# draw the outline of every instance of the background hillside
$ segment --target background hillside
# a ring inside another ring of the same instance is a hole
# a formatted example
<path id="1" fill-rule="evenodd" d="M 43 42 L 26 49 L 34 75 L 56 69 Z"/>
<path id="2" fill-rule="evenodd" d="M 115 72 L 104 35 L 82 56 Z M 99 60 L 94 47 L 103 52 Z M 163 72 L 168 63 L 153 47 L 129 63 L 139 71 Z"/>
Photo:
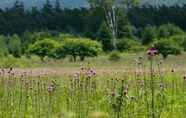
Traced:
<path id="1" fill-rule="evenodd" d="M 142 4 L 144 5 L 145 4 L 156 5 L 160 5 L 164 4 L 169 6 L 171 5 L 180 4 L 178 5 L 186 4 L 186 1 L 184 0 L 142 0 Z M 89 5 L 87 4 L 86 0 L 60 0 L 61 2 L 62 5 L 63 3 L 63 7 L 71 8 L 86 7 Z M 17 0 L 20 1 L 24 2 L 26 8 L 30 8 L 31 6 L 35 6 L 40 7 L 47 1 L 45 0 Z M 12 5 L 14 4 L 16 0 L 5 0 L 0 2 L 0 7 L 3 8 L 14 6 Z M 55 0 L 49 0 L 52 2 L 50 3 L 55 3 Z"/>

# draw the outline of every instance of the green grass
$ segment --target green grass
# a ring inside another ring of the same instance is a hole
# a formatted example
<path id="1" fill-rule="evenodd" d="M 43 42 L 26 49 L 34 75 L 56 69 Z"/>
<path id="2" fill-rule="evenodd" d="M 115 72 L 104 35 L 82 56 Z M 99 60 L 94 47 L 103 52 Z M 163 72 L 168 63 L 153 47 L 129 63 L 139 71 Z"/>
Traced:
<path id="1" fill-rule="evenodd" d="M 148 66 L 145 67 L 146 69 L 142 69 L 141 66 L 137 67 L 138 71 L 135 73 L 130 72 L 130 74 L 126 73 L 116 73 L 104 74 L 97 76 L 92 75 L 91 68 L 87 67 L 79 71 L 79 74 L 74 75 L 70 77 L 64 76 L 65 77 L 59 76 L 50 76 L 30 77 L 22 74 L 22 77 L 18 77 L 11 72 L 7 75 L 3 75 L 3 71 L 1 72 L 0 87 L 0 116 L 7 118 L 15 117 L 34 118 L 58 118 L 62 117 L 66 118 L 70 117 L 75 118 L 80 118 L 95 117 L 91 114 L 101 115 L 103 117 L 116 118 L 148 118 L 155 114 L 155 118 L 172 118 L 177 117 L 181 118 L 184 117 L 186 112 L 185 107 L 186 103 L 185 98 L 186 91 L 185 90 L 186 80 L 183 79 L 181 74 L 173 72 L 171 73 L 166 73 L 161 70 L 162 69 L 158 70 L 154 64 L 156 71 L 154 78 L 154 84 L 152 85 L 149 72 L 146 70 Z M 152 109 L 152 104 L 151 102 L 152 98 L 151 94 L 152 86 L 154 86 L 154 94 L 153 99 L 155 100 L 154 105 L 154 109 Z"/>
<path id="2" fill-rule="evenodd" d="M 121 53 L 121 59 L 117 61 L 109 61 L 109 55 L 105 54 L 103 54 L 97 57 L 92 58 L 88 58 L 84 61 L 83 62 L 79 61 L 75 62 L 70 62 L 69 60 L 71 59 L 67 58 L 59 60 L 49 59 L 51 58 L 45 58 L 45 62 L 42 62 L 39 57 L 35 56 L 31 56 L 30 58 L 25 58 L 27 57 L 23 56 L 20 58 L 15 58 L 11 56 L 5 57 L 1 57 L 0 66 L 1 67 L 7 67 L 28 68 L 48 67 L 50 68 L 55 67 L 78 67 L 85 64 L 89 63 L 96 67 L 97 68 L 105 68 L 103 67 L 110 68 L 108 67 L 115 68 L 120 68 L 127 67 L 127 68 L 136 66 L 136 61 L 134 60 L 139 59 L 137 58 L 141 56 L 143 57 L 147 54 L 143 53 L 137 53 L 139 54 L 131 53 Z M 182 68 L 186 67 L 185 58 L 186 58 L 186 54 L 184 52 L 184 54 L 177 56 L 170 56 L 166 59 L 164 63 L 164 67 L 169 67 L 174 68 L 172 67 L 179 68 L 177 67 Z M 162 60 L 162 57 L 158 55 L 157 60 Z M 147 62 L 147 58 L 143 61 Z"/>
<path id="3" fill-rule="evenodd" d="M 28 118 L 101 118 L 150 118 L 148 117 L 157 118 L 184 118 L 186 115 L 186 102 L 185 98 L 186 92 L 186 80 L 183 79 L 184 73 L 179 70 L 185 67 L 184 61 L 185 55 L 183 55 L 178 57 L 172 56 L 166 60 L 161 64 L 159 64 L 161 57 L 156 57 L 153 66 L 154 71 L 149 71 L 150 64 L 147 58 L 138 59 L 139 55 L 130 55 L 124 54 L 121 60 L 117 62 L 111 62 L 107 60 L 107 56 L 101 56 L 97 58 L 89 58 L 83 64 L 91 63 L 83 67 L 83 70 L 79 69 L 74 75 L 45 75 L 33 77 L 29 73 L 19 76 L 13 71 L 6 72 L 1 69 L 0 84 L 0 117 L 5 118 L 21 118 L 19 117 Z M 63 62 L 52 63 L 50 62 L 44 62 L 49 65 L 43 67 L 50 67 L 61 66 L 65 68 L 78 68 L 83 62 L 78 62 L 74 63 L 65 61 Z M 95 70 L 91 68 L 93 66 L 97 68 L 107 69 L 107 72 L 98 73 L 94 75 Z M 126 72 L 120 71 L 127 68 L 130 70 Z M 171 72 L 172 68 L 176 68 L 174 72 Z M 152 96 L 152 89 L 154 93 Z M 150 76 L 152 72 L 153 76 Z M 152 104 L 152 98 L 154 101 Z M 135 57 L 137 60 L 134 61 Z"/>

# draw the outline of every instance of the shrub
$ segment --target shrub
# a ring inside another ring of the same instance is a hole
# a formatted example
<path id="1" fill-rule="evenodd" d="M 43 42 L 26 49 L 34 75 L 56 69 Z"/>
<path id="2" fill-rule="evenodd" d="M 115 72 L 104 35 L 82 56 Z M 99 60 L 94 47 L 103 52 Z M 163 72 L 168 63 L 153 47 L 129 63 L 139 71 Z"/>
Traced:
<path id="1" fill-rule="evenodd" d="M 123 39 L 118 39 L 117 43 L 117 47 L 119 51 L 135 51 L 133 52 L 139 51 L 143 51 L 144 50 L 144 46 L 142 46 L 142 44 L 138 41 L 134 39 L 122 38 Z"/>
<path id="2" fill-rule="evenodd" d="M 135 27 L 128 23 L 126 24 L 127 23 L 121 24 L 123 23 L 117 25 L 120 25 L 120 27 L 118 27 L 118 38 L 126 37 L 131 38 L 135 37 L 134 36 L 135 31 L 136 31 Z M 125 19 L 124 22 L 126 22 Z"/>
<path id="3" fill-rule="evenodd" d="M 109 58 L 110 61 L 117 61 L 121 59 L 121 56 L 119 52 L 115 51 L 114 51 L 110 53 Z"/>
<path id="4" fill-rule="evenodd" d="M 166 25 L 161 25 L 158 29 L 158 37 L 161 38 L 168 38 L 168 37 L 180 34 L 183 34 L 184 33 L 182 29 L 181 30 L 178 26 L 171 24 L 164 24 Z"/>
<path id="5" fill-rule="evenodd" d="M 40 57 L 42 61 L 44 61 L 44 57 L 47 56 L 51 56 L 55 55 L 53 53 L 55 52 L 56 48 L 60 47 L 59 46 L 58 42 L 54 41 L 56 40 L 48 39 L 44 39 L 42 40 L 38 40 L 33 44 L 29 46 L 28 52 L 32 54 L 34 54 Z"/>
<path id="6" fill-rule="evenodd" d="M 186 51 L 186 40 L 184 40 L 182 44 L 184 51 Z"/>
<path id="7" fill-rule="evenodd" d="M 82 61 L 86 58 L 84 57 L 93 57 L 98 55 L 98 53 L 102 51 L 102 47 L 101 44 L 96 41 L 94 41 L 89 39 L 77 38 L 79 39 L 75 38 L 68 38 L 70 39 L 66 39 L 62 42 L 63 44 L 63 50 L 60 50 L 66 53 L 65 55 L 68 55 L 73 56 L 73 60 L 76 61 L 77 56 L 79 56 L 81 61 Z"/>
<path id="8" fill-rule="evenodd" d="M 161 53 L 164 59 L 167 58 L 168 55 L 176 55 L 181 54 L 181 48 L 176 44 L 172 41 L 167 39 L 162 39 L 160 40 L 156 42 L 155 42 L 154 46 L 156 46 L 154 47 L 158 49 L 158 52 L 160 55 Z"/>
<path id="9" fill-rule="evenodd" d="M 186 35 L 175 35 L 177 36 L 173 36 L 170 38 L 173 42 L 174 41 L 175 44 L 177 44 L 184 49 L 185 52 L 186 50 Z"/>
<path id="10" fill-rule="evenodd" d="M 64 49 L 64 45 L 62 44 L 58 44 L 60 45 L 56 46 L 56 48 L 52 50 L 51 55 L 50 53 L 50 57 L 57 59 L 61 59 L 66 57 L 66 53 Z"/>
<path id="11" fill-rule="evenodd" d="M 7 56 L 8 54 L 8 50 L 6 41 L 6 37 L 2 36 L 0 36 L 0 56 Z"/>
<path id="12" fill-rule="evenodd" d="M 72 34 L 64 33 L 60 33 L 59 36 L 59 40 L 62 40 L 70 38 L 75 38 L 76 36 Z"/>
<path id="13" fill-rule="evenodd" d="M 147 45 L 153 42 L 153 40 L 157 38 L 157 31 L 156 33 L 157 28 L 152 26 L 148 26 L 146 27 L 145 27 L 141 34 L 142 42 L 144 45 Z"/>
<path id="14" fill-rule="evenodd" d="M 13 55 L 15 57 L 21 57 L 21 52 L 22 48 L 20 47 L 22 47 L 21 42 L 21 40 L 18 35 L 14 35 L 11 37 L 9 37 L 8 46 L 9 53 Z"/>
<path id="15" fill-rule="evenodd" d="M 97 39 L 101 42 L 103 46 L 103 50 L 108 51 L 113 49 L 112 42 L 111 38 L 112 40 L 112 35 L 107 26 L 105 22 L 103 22 L 100 27 L 96 35 Z"/>

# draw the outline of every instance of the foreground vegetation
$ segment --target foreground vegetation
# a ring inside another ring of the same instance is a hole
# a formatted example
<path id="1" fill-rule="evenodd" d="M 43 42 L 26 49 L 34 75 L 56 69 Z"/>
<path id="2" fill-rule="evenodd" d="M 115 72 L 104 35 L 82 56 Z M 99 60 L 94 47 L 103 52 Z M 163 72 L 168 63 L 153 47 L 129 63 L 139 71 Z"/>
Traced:
<path id="1" fill-rule="evenodd" d="M 135 61 L 136 65 L 131 71 L 124 71 L 113 73 L 97 73 L 95 68 L 94 68 L 89 64 L 81 67 L 79 71 L 70 76 L 57 76 L 46 75 L 35 77 L 28 73 L 24 73 L 20 76 L 16 75 L 14 69 L 1 69 L 0 90 L 0 116 L 8 118 L 15 117 L 23 117 L 28 118 L 32 117 L 51 118 L 80 118 L 98 118 L 128 118 L 132 117 L 137 118 L 141 117 L 164 118 L 184 117 L 186 115 L 185 106 L 186 103 L 185 98 L 186 91 L 185 93 L 186 76 L 177 70 L 169 68 L 171 71 L 166 71 L 162 68 L 165 63 L 154 57 L 150 58 L 140 57 Z M 149 61 L 144 63 L 144 60 L 148 60 Z"/>

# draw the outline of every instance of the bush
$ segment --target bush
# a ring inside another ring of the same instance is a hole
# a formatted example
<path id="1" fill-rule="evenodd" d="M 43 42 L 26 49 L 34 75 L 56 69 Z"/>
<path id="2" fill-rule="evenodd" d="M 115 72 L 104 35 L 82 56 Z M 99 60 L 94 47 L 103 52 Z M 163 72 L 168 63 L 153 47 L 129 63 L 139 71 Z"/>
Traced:
<path id="1" fill-rule="evenodd" d="M 177 44 L 184 49 L 185 52 L 186 50 L 186 35 L 177 35 L 170 38 L 173 42 L 174 41 L 175 44 Z"/>
<path id="2" fill-rule="evenodd" d="M 77 56 L 79 56 L 81 61 L 82 61 L 86 58 L 84 57 L 93 57 L 98 55 L 98 53 L 102 51 L 102 45 L 96 41 L 94 41 L 89 39 L 77 38 L 79 39 L 75 38 L 71 38 L 67 39 L 64 39 L 63 44 L 63 49 L 61 51 L 65 52 L 65 55 L 69 55 L 72 56 L 74 61 L 76 61 Z"/>
<path id="3" fill-rule="evenodd" d="M 134 39 L 122 38 L 123 39 L 118 39 L 117 43 L 117 47 L 119 51 L 135 51 L 133 52 L 139 51 L 143 51 L 144 50 L 144 46 L 142 46 L 142 44 L 138 41 Z"/>
<path id="4" fill-rule="evenodd" d="M 8 49 L 7 46 L 8 48 L 6 41 L 6 37 L 2 36 L 0 36 L 0 56 L 7 56 L 8 54 Z"/>
<path id="5" fill-rule="evenodd" d="M 42 40 L 38 40 L 33 44 L 29 46 L 28 53 L 34 54 L 40 57 L 42 61 L 44 61 L 44 57 L 46 56 L 50 56 L 48 57 L 52 56 L 53 58 L 55 50 L 59 47 L 60 47 L 58 42 L 54 41 L 56 40 L 48 39 L 44 39 Z"/>
<path id="6" fill-rule="evenodd" d="M 10 54 L 11 54 L 15 57 L 21 57 L 21 53 L 22 49 L 21 40 L 18 35 L 13 35 L 13 36 L 9 38 L 8 45 L 8 49 Z"/>
<path id="7" fill-rule="evenodd" d="M 171 24 L 164 24 L 166 25 L 161 25 L 158 29 L 158 37 L 161 38 L 168 38 L 168 37 L 180 34 L 183 34 L 184 33 L 182 29 L 181 30 L 178 26 Z"/>
<path id="8" fill-rule="evenodd" d="M 145 27 L 141 34 L 142 42 L 144 45 L 147 45 L 153 42 L 153 40 L 157 38 L 157 30 L 156 32 L 157 28 L 152 26 L 148 26 L 146 27 Z"/>
<path id="9" fill-rule="evenodd" d="M 110 53 L 109 58 L 110 61 L 117 61 L 121 59 L 121 56 L 119 52 L 115 51 L 114 51 Z"/>
<path id="10" fill-rule="evenodd" d="M 159 49 L 158 50 L 158 52 L 160 55 L 161 53 L 164 59 L 167 58 L 168 55 L 176 55 L 181 54 L 181 50 L 182 51 L 180 47 L 178 47 L 180 46 L 176 44 L 172 41 L 167 39 L 162 39 L 158 41 L 154 44 L 155 48 Z"/>
<path id="11" fill-rule="evenodd" d="M 103 50 L 108 51 L 109 51 L 113 49 L 112 40 L 112 35 L 105 22 L 103 22 L 100 27 L 96 35 L 96 36 L 99 42 L 100 41 L 101 42 L 103 46 Z"/>
<path id="12" fill-rule="evenodd" d="M 184 51 L 186 51 L 186 40 L 184 40 L 182 44 Z"/>

